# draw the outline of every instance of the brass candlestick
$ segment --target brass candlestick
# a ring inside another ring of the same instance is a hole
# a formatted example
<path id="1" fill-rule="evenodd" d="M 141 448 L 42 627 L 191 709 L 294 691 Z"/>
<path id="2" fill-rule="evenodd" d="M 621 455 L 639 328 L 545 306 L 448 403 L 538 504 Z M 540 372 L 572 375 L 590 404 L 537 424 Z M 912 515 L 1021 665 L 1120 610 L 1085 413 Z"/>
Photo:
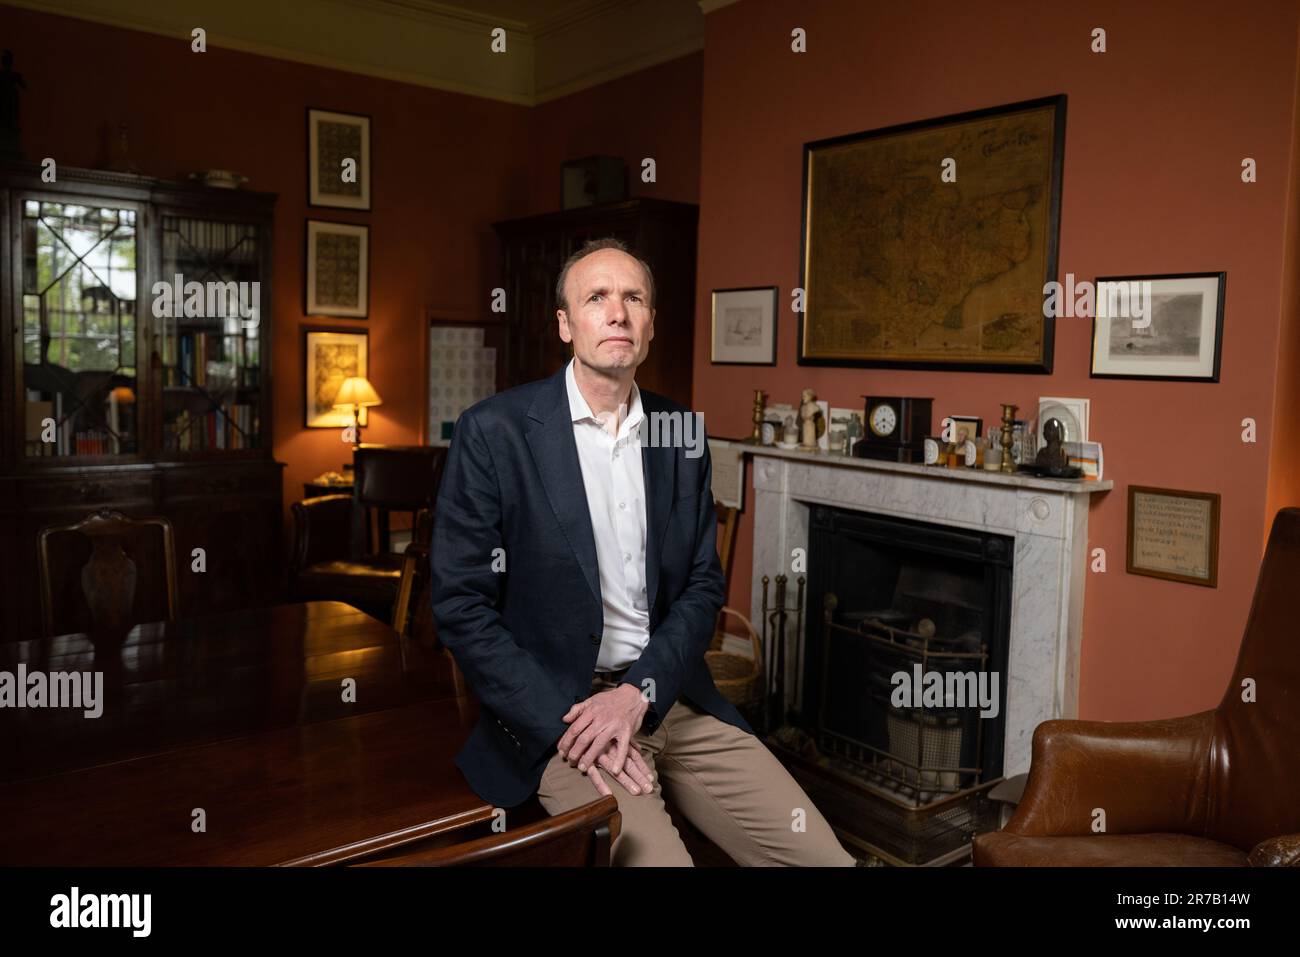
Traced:
<path id="1" fill-rule="evenodd" d="M 1002 404 L 1002 414 L 1001 443 L 1003 451 L 1000 469 L 1003 473 L 1014 473 L 1015 465 L 1012 455 L 1013 437 L 1015 417 L 1018 407 L 1012 404 Z"/>
<path id="2" fill-rule="evenodd" d="M 765 407 L 765 394 L 763 390 L 756 388 L 755 393 L 753 416 L 753 428 L 752 435 L 744 441 L 748 444 L 762 445 L 762 426 L 764 421 Z"/>

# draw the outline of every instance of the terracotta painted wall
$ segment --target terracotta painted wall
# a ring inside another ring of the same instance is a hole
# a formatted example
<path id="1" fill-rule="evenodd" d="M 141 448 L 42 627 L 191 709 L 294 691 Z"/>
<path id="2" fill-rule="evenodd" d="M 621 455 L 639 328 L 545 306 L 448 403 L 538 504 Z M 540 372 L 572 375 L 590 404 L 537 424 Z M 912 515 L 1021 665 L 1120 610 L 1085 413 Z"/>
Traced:
<path id="1" fill-rule="evenodd" d="M 529 112 L 528 164 L 529 184 L 529 213 L 544 213 L 560 208 L 560 165 L 568 159 L 598 154 L 622 156 L 628 167 L 628 195 L 694 203 L 699 202 L 701 93 L 703 53 L 685 56 L 540 105 Z M 656 160 L 657 181 L 648 184 L 641 180 L 641 162 L 646 156 Z"/>
<path id="2" fill-rule="evenodd" d="M 423 391 L 419 339 L 424 308 L 453 319 L 484 319 L 491 288 L 499 283 L 499 250 L 491 222 L 559 208 L 559 164 L 566 158 L 598 152 L 659 159 L 659 183 L 632 182 L 632 193 L 686 201 L 697 199 L 701 55 L 697 53 L 534 109 L 210 47 L 206 54 L 191 53 L 188 42 L 0 5 L 0 41 L 14 52 L 29 89 L 23 100 L 23 145 L 29 160 L 53 155 L 63 165 L 96 166 L 107 160 L 106 136 L 121 120 L 129 123 L 131 154 L 142 173 L 180 179 L 196 168 L 232 168 L 250 177 L 248 188 L 278 193 L 274 242 L 273 455 L 285 464 L 285 505 L 301 497 L 303 482 L 349 458 L 338 431 L 303 429 L 302 328 L 319 325 L 369 331 L 370 377 L 385 403 L 373 410 L 363 440 L 397 444 L 418 443 Z M 306 110 L 310 105 L 372 116 L 372 212 L 311 208 L 306 205 Z M 308 217 L 370 225 L 370 318 L 366 321 L 310 318 L 303 315 L 304 222 Z"/>
<path id="3" fill-rule="evenodd" d="M 1285 507 L 1300 507 L 1300 442 L 1293 437 L 1300 436 L 1300 72 L 1297 77 L 1287 212 L 1288 216 L 1284 255 L 1284 282 L 1281 325 L 1277 354 L 1274 434 L 1284 438 L 1271 444 L 1267 515 Z"/>
<path id="4" fill-rule="evenodd" d="M 708 331 L 696 336 L 694 398 L 714 435 L 747 435 L 754 387 L 792 403 L 805 385 L 836 406 L 857 406 L 861 393 L 934 396 L 936 409 L 997 417 L 1001 401 L 1035 409 L 1040 394 L 1091 397 L 1092 437 L 1103 442 L 1114 490 L 1093 500 L 1088 545 L 1107 549 L 1108 572 L 1090 575 L 1086 586 L 1080 713 L 1087 718 L 1142 719 L 1192 712 L 1216 705 L 1230 675 L 1253 590 L 1268 517 L 1265 512 L 1283 290 L 1283 259 L 1296 93 L 1298 7 L 1292 2 L 1253 3 L 1249 16 L 1222 2 L 1045 4 L 1032 0 L 977 4 L 920 0 L 908 4 L 742 1 L 707 16 L 704 70 L 698 328 L 706 331 L 710 288 L 777 284 L 786 307 L 779 319 L 777 368 L 710 366 Z M 1059 270 L 1077 277 L 1224 270 L 1229 273 L 1221 384 L 1095 381 L 1089 377 L 1090 322 L 1058 320 L 1054 374 L 1043 376 L 811 368 L 796 366 L 796 325 L 787 298 L 798 282 L 802 144 L 807 141 L 1059 93 L 1069 94 Z M 1125 574 L 1126 486 L 1130 483 L 1220 492 L 1223 500 L 1219 587 L 1210 589 Z M 747 501 L 729 604 L 748 610 L 753 504 Z M 1247 415 L 1258 420 L 1260 443 L 1242 445 L 1240 422 Z M 1090 31 L 1100 25 L 1108 31 L 1109 53 L 1090 53 Z M 1239 165 L 1247 155 L 1258 160 L 1259 183 L 1243 185 Z M 808 54 L 790 52 L 790 30 L 807 29 Z"/>

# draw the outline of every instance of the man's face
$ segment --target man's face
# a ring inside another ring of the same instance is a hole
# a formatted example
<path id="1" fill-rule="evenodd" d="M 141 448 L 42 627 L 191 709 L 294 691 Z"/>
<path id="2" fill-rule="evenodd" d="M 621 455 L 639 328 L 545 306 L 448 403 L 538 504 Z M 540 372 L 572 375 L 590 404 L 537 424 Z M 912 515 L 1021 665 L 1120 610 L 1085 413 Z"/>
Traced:
<path id="1" fill-rule="evenodd" d="M 654 332 L 654 311 L 649 304 L 649 292 L 644 271 L 634 257 L 615 249 L 603 249 L 584 257 L 572 266 L 566 278 L 565 288 L 568 310 L 557 310 L 560 336 L 564 342 L 573 344 L 575 357 L 579 363 L 598 371 L 615 374 L 638 367 L 645 360 Z"/>

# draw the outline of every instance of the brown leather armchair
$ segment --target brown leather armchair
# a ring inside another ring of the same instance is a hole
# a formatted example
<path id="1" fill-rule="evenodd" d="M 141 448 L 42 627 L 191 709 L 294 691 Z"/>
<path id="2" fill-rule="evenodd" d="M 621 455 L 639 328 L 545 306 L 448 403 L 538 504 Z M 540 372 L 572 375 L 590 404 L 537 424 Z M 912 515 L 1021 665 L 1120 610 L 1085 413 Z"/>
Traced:
<path id="1" fill-rule="evenodd" d="M 1030 771 L 1021 802 L 1004 830 L 975 837 L 972 862 L 977 866 L 1300 866 L 1300 634 L 1294 602 L 1300 579 L 1300 508 L 1281 510 L 1275 518 L 1232 680 L 1217 709 L 1183 717 L 1147 722 L 1045 721 L 1035 730 Z M 1105 832 L 1092 833 L 1095 808 L 1105 811 Z M 1246 679 L 1253 681 L 1253 701 L 1243 692 Z"/>

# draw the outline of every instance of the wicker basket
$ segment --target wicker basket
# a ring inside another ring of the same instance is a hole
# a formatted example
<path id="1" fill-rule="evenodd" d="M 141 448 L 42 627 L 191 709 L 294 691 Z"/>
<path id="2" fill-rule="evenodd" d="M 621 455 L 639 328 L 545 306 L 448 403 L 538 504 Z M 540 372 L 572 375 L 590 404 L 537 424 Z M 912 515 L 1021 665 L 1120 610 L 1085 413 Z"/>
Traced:
<path id="1" fill-rule="evenodd" d="M 723 607 L 720 612 L 716 630 L 709 649 L 705 654 L 706 663 L 718 689 L 727 700 L 738 707 L 747 707 L 757 702 L 761 695 L 763 662 L 761 640 L 748 619 L 733 608 Z M 724 638 L 729 636 L 739 638 L 748 637 L 751 643 L 752 657 L 722 650 Z M 729 616 L 735 618 L 742 624 L 745 630 L 744 634 L 725 631 L 724 620 Z"/>

